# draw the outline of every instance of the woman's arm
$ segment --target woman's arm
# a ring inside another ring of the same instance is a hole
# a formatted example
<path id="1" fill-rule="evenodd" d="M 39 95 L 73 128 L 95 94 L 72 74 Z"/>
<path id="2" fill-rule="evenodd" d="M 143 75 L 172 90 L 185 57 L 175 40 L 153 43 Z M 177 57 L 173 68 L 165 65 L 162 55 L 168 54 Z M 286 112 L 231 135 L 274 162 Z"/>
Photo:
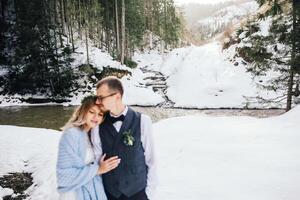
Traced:
<path id="1" fill-rule="evenodd" d="M 58 190 L 62 192 L 70 191 L 78 188 L 86 184 L 95 177 L 98 173 L 99 167 L 99 163 L 86 164 L 82 161 L 85 160 L 81 158 L 77 153 L 79 147 L 80 141 L 79 142 L 80 137 L 80 133 L 76 132 L 75 133 L 67 130 L 67 132 L 63 134 L 60 140 L 59 144 L 59 148 L 57 162 L 57 167 L 56 171 L 57 175 Z"/>
<path id="2" fill-rule="evenodd" d="M 79 133 L 76 132 L 74 133 L 69 130 L 65 133 L 63 135 L 60 140 L 59 147 L 57 163 L 57 175 L 58 191 L 65 192 L 73 190 L 78 188 L 86 184 L 91 180 L 97 175 L 103 174 L 114 169 L 119 165 L 120 161 L 117 156 L 105 160 L 105 155 L 100 159 L 99 163 L 95 162 L 90 164 L 86 164 L 82 161 L 85 159 L 80 158 L 77 153 L 78 149 L 79 149 L 80 139 Z"/>

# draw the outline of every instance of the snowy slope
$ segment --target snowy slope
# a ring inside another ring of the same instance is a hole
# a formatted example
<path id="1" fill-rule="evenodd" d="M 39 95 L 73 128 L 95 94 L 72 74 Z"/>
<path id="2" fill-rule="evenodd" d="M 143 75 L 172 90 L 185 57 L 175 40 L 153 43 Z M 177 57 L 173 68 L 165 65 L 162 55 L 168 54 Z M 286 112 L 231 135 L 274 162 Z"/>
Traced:
<path id="1" fill-rule="evenodd" d="M 109 67 L 118 69 L 122 69 L 126 70 L 131 71 L 131 69 L 125 65 L 121 65 L 121 63 L 113 59 L 111 55 L 110 55 L 106 52 L 104 52 L 100 49 L 94 46 L 90 40 L 89 42 L 89 62 L 95 67 L 101 70 L 105 67 Z M 75 43 L 76 45 L 76 53 L 72 55 L 75 60 L 73 63 L 73 67 L 78 66 L 82 64 L 86 64 L 87 62 L 87 58 L 85 42 L 80 40 Z"/>
<path id="2" fill-rule="evenodd" d="M 121 78 L 125 88 L 125 94 L 124 99 L 126 104 L 133 105 L 143 105 L 154 106 L 164 101 L 161 94 L 154 92 L 151 87 L 145 86 L 146 80 L 149 74 L 142 71 L 143 68 L 160 72 L 165 75 L 168 88 L 166 93 L 170 99 L 175 103 L 175 107 L 213 108 L 262 108 L 279 107 L 282 105 L 264 104 L 260 104 L 254 99 L 248 99 L 248 97 L 254 97 L 258 96 L 267 97 L 274 97 L 279 94 L 273 93 L 257 88 L 255 83 L 262 80 L 252 80 L 251 75 L 246 72 L 245 66 L 241 65 L 237 66 L 227 60 L 229 58 L 234 56 L 234 50 L 226 51 L 225 54 L 221 50 L 221 44 L 215 42 L 200 46 L 192 46 L 175 49 L 168 53 L 161 55 L 155 50 L 143 53 L 136 53 L 133 58 L 139 65 L 135 70 L 129 69 L 133 75 Z M 92 50 L 96 58 L 94 58 L 95 66 L 102 67 L 108 65 L 115 67 L 123 67 L 106 54 L 102 53 L 97 50 Z M 86 94 L 79 94 L 72 99 L 70 104 L 75 105 L 79 104 L 81 99 Z M 2 102 L 1 106 L 14 105 L 26 105 L 17 101 L 13 102 Z M 78 56 L 77 60 L 83 59 L 84 63 L 84 56 Z M 90 92 L 94 92 L 93 88 Z"/>
<path id="3" fill-rule="evenodd" d="M 267 68 L 270 68 L 260 73 L 250 73 L 254 82 L 258 83 L 258 86 L 262 88 L 262 86 L 269 87 L 269 94 L 274 93 L 269 96 L 265 99 L 273 99 L 273 101 L 277 101 L 277 107 L 284 107 L 286 100 L 287 87 L 283 84 L 276 84 L 277 80 L 286 79 L 281 77 L 288 76 L 282 71 L 289 70 L 289 65 L 283 63 L 286 63 L 290 55 L 291 50 L 291 46 L 285 44 L 279 41 L 280 40 L 279 36 L 274 38 L 274 33 L 271 32 L 274 22 L 285 24 L 289 23 L 288 21 L 288 17 L 278 18 L 280 17 L 269 17 L 271 16 L 260 19 L 254 18 L 242 26 L 234 33 L 228 39 L 225 43 L 224 53 L 229 60 L 239 66 L 247 68 L 250 71 L 259 71 L 254 60 L 258 60 L 256 56 L 252 56 L 247 49 L 251 49 L 253 50 L 261 48 L 265 48 L 266 52 L 271 56 L 269 58 L 265 59 Z M 299 97 L 293 96 L 293 104 L 299 103 Z M 258 96 L 267 97 L 262 94 L 268 92 L 265 90 L 261 90 Z M 296 74 L 294 78 L 295 84 L 299 78 Z M 273 41 L 269 41 L 268 37 L 271 37 Z M 277 92 L 271 92 L 272 90 Z M 277 86 L 281 85 L 281 87 Z"/>
<path id="4" fill-rule="evenodd" d="M 256 97 L 257 95 L 265 97 L 274 97 L 276 94 L 257 88 L 256 85 L 257 80 L 252 80 L 251 75 L 246 72 L 245 66 L 235 66 L 234 63 L 228 61 L 229 54 L 234 52 L 227 52 L 224 54 L 221 49 L 221 44 L 214 42 L 201 46 L 193 46 L 175 49 L 162 57 L 153 52 L 149 54 L 140 54 L 135 57 L 135 61 L 140 61 L 140 67 L 146 66 L 151 69 L 160 71 L 168 78 L 167 81 L 168 88 L 167 93 L 168 97 L 175 103 L 175 107 L 215 108 L 267 108 L 279 105 L 268 104 L 266 105 L 257 103 L 257 100 L 247 97 Z"/>
<path id="5" fill-rule="evenodd" d="M 261 119 L 246 117 L 211 117 L 203 115 L 187 116 L 167 119 L 154 124 L 154 136 L 159 163 L 158 170 L 160 182 L 157 193 L 157 199 L 192 200 L 206 199 L 223 200 L 298 200 L 300 194 L 299 190 L 300 184 L 300 144 L 299 125 L 300 106 L 283 115 L 276 117 Z M 57 200 L 55 169 L 58 141 L 61 135 L 58 131 L 10 126 L 0 126 L 1 137 L 0 144 L 0 176 L 12 172 L 32 172 L 36 187 L 30 187 L 27 192 L 33 200 Z M 0 187 L 0 199 L 7 193 L 12 193 L 9 189 Z"/>
<path id="6" fill-rule="evenodd" d="M 224 8 L 220 10 L 213 14 L 213 16 L 200 20 L 196 23 L 194 25 L 192 30 L 197 31 L 201 34 L 206 38 L 208 38 L 213 37 L 216 33 L 220 33 L 224 31 L 228 27 L 237 23 L 242 19 L 256 12 L 258 8 L 258 5 L 256 1 L 249 1 L 251 2 L 241 3 L 236 3 L 236 5 L 232 5 Z"/>
<path id="7" fill-rule="evenodd" d="M 139 66 L 135 69 L 131 69 L 119 63 L 106 53 L 94 47 L 90 47 L 91 63 L 100 69 L 107 66 L 114 68 L 127 70 L 131 72 L 132 76 L 128 75 L 122 78 L 125 89 L 125 94 L 124 99 L 127 104 L 132 105 L 155 106 L 165 101 L 164 95 L 158 92 L 154 92 L 153 88 L 147 85 L 150 77 L 156 75 L 148 70 L 156 71 L 163 74 L 167 88 L 165 92 L 168 98 L 173 102 L 175 107 L 196 108 L 261 108 L 284 107 L 283 103 L 275 104 L 260 104 L 255 97 L 274 98 L 283 94 L 280 92 L 273 92 L 264 90 L 257 87 L 258 82 L 265 83 L 271 78 L 277 75 L 276 72 L 269 73 L 267 77 L 252 78 L 251 74 L 246 72 L 246 65 L 242 58 L 236 57 L 236 53 L 235 48 L 248 45 L 246 39 L 239 44 L 232 45 L 228 50 L 222 52 L 222 45 L 216 42 L 209 43 L 202 46 L 191 46 L 180 48 L 161 54 L 156 50 L 135 53 L 133 59 Z M 84 44 L 78 44 L 75 66 L 81 63 L 86 63 L 85 49 Z M 3 100 L 6 97 L 0 96 L 0 106 L 21 105 L 27 105 L 18 100 L 21 96 L 15 95 L 14 100 L 7 102 Z M 260 22 L 261 30 L 255 34 L 267 35 L 270 24 L 270 19 L 268 18 Z M 80 93 L 71 99 L 70 105 L 78 105 L 85 94 Z M 243 32 L 239 37 L 243 40 Z M 94 87 L 90 92 L 94 92 Z M 238 62 L 238 66 L 234 65 Z"/>
<path id="8" fill-rule="evenodd" d="M 122 78 L 122 82 L 124 86 L 125 93 L 124 94 L 124 102 L 129 105 L 155 106 L 163 101 L 163 99 L 160 95 L 155 93 L 150 87 L 141 87 L 140 85 L 144 82 L 145 74 L 143 74 L 139 68 L 135 69 L 131 69 L 125 65 L 121 65 L 120 62 L 115 60 L 106 52 L 101 51 L 99 48 L 93 47 L 90 42 L 90 63 L 94 66 L 101 70 L 105 67 L 107 67 L 126 70 L 132 73 L 132 76 L 128 75 Z M 76 51 L 78 55 L 74 55 L 75 60 L 73 64 L 76 66 L 87 62 L 85 42 L 80 42 Z M 72 100 L 71 105 L 78 105 L 81 101 L 82 97 L 86 94 L 76 95 Z M 95 88 L 93 88 L 91 92 L 94 92 Z"/>

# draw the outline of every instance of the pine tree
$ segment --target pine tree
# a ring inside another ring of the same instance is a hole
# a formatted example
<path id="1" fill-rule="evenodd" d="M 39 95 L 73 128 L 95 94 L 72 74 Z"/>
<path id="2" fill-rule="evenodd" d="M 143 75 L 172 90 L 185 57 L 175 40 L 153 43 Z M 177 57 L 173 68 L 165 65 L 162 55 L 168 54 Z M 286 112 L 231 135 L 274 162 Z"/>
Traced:
<path id="1" fill-rule="evenodd" d="M 293 37 L 293 41 L 295 56 L 294 54 L 293 62 L 294 68 L 297 73 L 300 74 L 300 33 L 300 0 L 294 0 L 293 3 L 293 33 L 292 31 Z"/>
<path id="2" fill-rule="evenodd" d="M 122 63 L 129 63 L 131 57 L 136 49 L 142 48 L 143 37 L 146 32 L 150 31 L 159 36 L 165 41 L 167 45 L 175 46 L 179 39 L 180 27 L 180 21 L 173 0 L 96 0 L 0 0 L 0 68 L 5 67 L 9 70 L 5 80 L 5 93 L 35 94 L 38 93 L 59 97 L 67 96 L 76 83 L 76 75 L 71 67 L 72 59 L 72 53 L 76 52 L 76 40 L 85 41 L 87 56 L 87 64 L 90 64 L 90 50 L 93 44 L 111 54 Z"/>
<path id="3" fill-rule="evenodd" d="M 71 60 L 63 49 L 61 54 L 57 47 L 59 34 L 56 34 L 62 29 L 54 23 L 57 16 L 54 12 L 57 12 L 56 7 L 57 5 L 55 1 L 37 0 L 28 1 L 15 0 L 14 3 L 15 20 L 16 22 L 12 30 L 14 37 L 15 44 L 14 55 L 10 66 L 5 89 L 6 93 L 17 93 L 21 94 L 32 93 L 30 94 L 43 93 L 52 95 L 57 97 L 67 95 L 73 83 L 72 79 L 65 79 L 67 74 L 72 76 L 72 71 L 70 65 Z"/>
<path id="4" fill-rule="evenodd" d="M 300 17 L 295 13 L 299 13 L 299 7 L 297 8 L 294 3 L 274 0 L 259 0 L 258 2 L 261 6 L 265 4 L 269 4 L 270 8 L 266 13 L 260 16 L 263 20 L 265 17 L 272 16 L 272 24 L 269 31 L 271 33 L 267 36 L 263 36 L 256 34 L 259 30 L 257 23 L 251 22 L 243 29 L 247 29 L 247 36 L 252 46 L 246 46 L 238 49 L 239 55 L 243 57 L 244 60 L 253 64 L 247 69 L 255 76 L 265 75 L 268 71 L 279 72 L 280 75 L 274 78 L 267 84 L 259 85 L 263 88 L 275 91 L 283 91 L 284 95 L 273 99 L 263 100 L 272 102 L 286 100 L 286 111 L 291 110 L 292 100 L 293 96 L 299 95 L 295 89 L 299 88 L 297 81 L 298 77 L 296 74 L 297 70 L 297 66 L 299 62 L 299 48 L 296 47 L 299 45 L 299 32 L 296 24 Z"/>

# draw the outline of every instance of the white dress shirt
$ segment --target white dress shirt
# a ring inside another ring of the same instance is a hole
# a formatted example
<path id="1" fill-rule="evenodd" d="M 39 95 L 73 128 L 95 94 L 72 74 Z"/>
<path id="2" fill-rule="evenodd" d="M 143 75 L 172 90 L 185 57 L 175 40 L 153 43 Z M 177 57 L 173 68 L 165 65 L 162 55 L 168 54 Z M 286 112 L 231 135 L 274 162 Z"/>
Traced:
<path id="1" fill-rule="evenodd" d="M 150 117 L 144 114 L 141 114 L 141 139 L 142 145 L 144 149 L 145 161 L 148 168 L 146 191 L 147 196 L 150 200 L 154 199 L 155 191 L 156 187 L 158 183 L 157 172 L 157 164 L 155 151 L 153 138 L 152 131 L 152 121 Z M 95 155 L 98 162 L 103 153 L 102 149 L 101 140 L 99 134 L 99 126 L 98 126 L 92 130 L 91 134 L 91 138 L 93 145 Z M 123 122 L 122 121 L 118 121 L 113 124 L 113 125 L 117 131 L 118 132 L 119 132 Z M 128 111 L 128 106 L 126 106 L 124 110 L 119 116 L 121 115 L 127 116 L 126 115 Z M 115 116 L 111 115 L 114 117 L 119 117 Z"/>

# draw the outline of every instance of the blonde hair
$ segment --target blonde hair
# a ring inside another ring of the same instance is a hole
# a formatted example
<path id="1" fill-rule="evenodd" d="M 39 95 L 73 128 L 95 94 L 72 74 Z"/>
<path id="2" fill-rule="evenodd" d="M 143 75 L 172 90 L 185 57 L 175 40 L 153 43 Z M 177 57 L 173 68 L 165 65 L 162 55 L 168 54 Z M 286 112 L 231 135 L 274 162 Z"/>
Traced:
<path id="1" fill-rule="evenodd" d="M 82 101 L 80 106 L 76 108 L 68 122 L 60 129 L 64 131 L 65 130 L 72 127 L 78 127 L 82 129 L 83 129 L 86 122 L 86 121 L 85 117 L 88 112 L 90 108 L 96 105 L 97 107 L 96 101 L 97 97 L 93 95 L 92 95 L 85 97 Z"/>

